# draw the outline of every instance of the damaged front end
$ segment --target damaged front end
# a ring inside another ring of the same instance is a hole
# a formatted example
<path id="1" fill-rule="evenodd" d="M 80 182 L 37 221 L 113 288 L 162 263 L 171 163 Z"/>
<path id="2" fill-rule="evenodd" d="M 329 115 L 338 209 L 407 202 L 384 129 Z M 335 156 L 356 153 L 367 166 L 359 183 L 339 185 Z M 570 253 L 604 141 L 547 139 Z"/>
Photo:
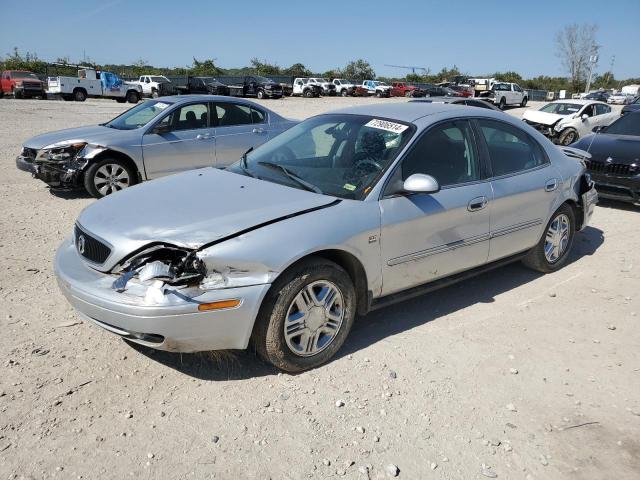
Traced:
<path id="1" fill-rule="evenodd" d="M 79 187 L 82 181 L 82 173 L 88 162 L 88 158 L 84 158 L 79 154 L 86 149 L 87 144 L 83 142 L 60 145 L 54 145 L 38 150 L 32 161 L 32 165 L 31 172 L 34 177 L 43 181 L 53 188 L 60 189 L 69 189 Z"/>
<path id="2" fill-rule="evenodd" d="M 180 291 L 185 297 L 194 298 L 208 291 L 265 284 L 270 282 L 275 273 L 263 265 L 243 263 L 224 262 L 212 253 L 213 246 L 202 250 L 184 248 L 166 244 L 154 244 L 127 257 L 110 272 L 118 277 L 113 282 L 111 288 L 120 294 L 125 292 L 138 294 L 142 286 L 145 292 L 145 304 L 161 304 L 166 293 Z M 127 291 L 136 284 L 132 291 Z"/>

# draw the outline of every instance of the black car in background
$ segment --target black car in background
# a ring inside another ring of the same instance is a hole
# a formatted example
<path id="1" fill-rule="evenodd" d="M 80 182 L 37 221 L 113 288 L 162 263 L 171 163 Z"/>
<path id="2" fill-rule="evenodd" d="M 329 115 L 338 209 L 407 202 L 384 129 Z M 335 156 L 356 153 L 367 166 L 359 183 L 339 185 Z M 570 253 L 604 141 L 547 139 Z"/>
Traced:
<path id="1" fill-rule="evenodd" d="M 174 87 L 178 94 L 201 94 L 222 95 L 229 96 L 229 87 L 226 85 L 220 82 L 214 77 L 198 77 L 188 76 L 186 85 Z"/>
<path id="2" fill-rule="evenodd" d="M 622 114 L 623 115 L 627 113 L 638 111 L 640 111 L 640 96 L 636 96 L 631 103 L 624 106 L 621 112 Z"/>
<path id="3" fill-rule="evenodd" d="M 594 133 L 584 137 L 570 146 L 587 151 L 591 154 L 591 159 L 585 161 L 587 169 L 596 185 L 597 190 L 600 197 L 629 202 L 640 205 L 640 111 L 635 111 L 622 116 L 607 127 L 594 127 Z"/>
<path id="4" fill-rule="evenodd" d="M 255 97 L 259 99 L 268 98 L 281 98 L 284 94 L 283 87 L 279 84 L 268 78 L 256 75 L 244 76 L 241 81 L 229 86 L 230 90 L 230 95 L 241 97 Z"/>
<path id="5" fill-rule="evenodd" d="M 608 92 L 602 91 L 595 91 L 597 92 L 592 92 L 588 94 L 583 98 L 587 100 L 601 101 L 606 103 L 610 95 Z"/>
<path id="6" fill-rule="evenodd" d="M 442 86 L 435 85 L 431 85 L 424 88 L 425 96 L 430 97 L 462 97 L 463 95 L 456 91 L 451 88 Z"/>
<path id="7" fill-rule="evenodd" d="M 428 98 L 424 98 L 411 100 L 408 102 L 429 103 L 440 103 L 464 105 L 469 106 L 473 106 L 481 108 L 489 109 L 497 111 L 502 111 L 493 104 L 479 98 L 457 97 L 430 97 Z"/>

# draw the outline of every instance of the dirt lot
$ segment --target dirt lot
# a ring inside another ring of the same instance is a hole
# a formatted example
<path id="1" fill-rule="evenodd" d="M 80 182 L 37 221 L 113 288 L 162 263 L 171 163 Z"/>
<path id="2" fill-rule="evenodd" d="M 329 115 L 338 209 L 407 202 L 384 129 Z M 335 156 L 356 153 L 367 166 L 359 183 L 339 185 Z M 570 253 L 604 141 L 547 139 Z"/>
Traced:
<path id="1" fill-rule="evenodd" d="M 426 296 L 375 312 L 357 323 L 339 357 L 322 368 L 295 376 L 282 374 L 261 363 L 250 353 L 240 352 L 213 360 L 207 355 L 166 354 L 128 345 L 117 337 L 81 321 L 59 293 L 52 272 L 52 256 L 82 208 L 95 201 L 81 194 L 53 196 L 44 184 L 15 169 L 14 159 L 23 140 L 41 132 L 105 121 L 126 107 L 113 102 L 14 101 L 0 100 L 0 330 L 0 478 L 122 478 L 221 479 L 386 478 L 394 465 L 405 479 L 636 479 L 640 477 L 640 215 L 639 209 L 606 202 L 597 208 L 591 227 L 577 237 L 571 264 L 557 273 L 541 276 L 516 264 Z M 298 119 L 336 107 L 377 100 L 339 99 L 289 99 L 263 102 L 278 112 Z"/>

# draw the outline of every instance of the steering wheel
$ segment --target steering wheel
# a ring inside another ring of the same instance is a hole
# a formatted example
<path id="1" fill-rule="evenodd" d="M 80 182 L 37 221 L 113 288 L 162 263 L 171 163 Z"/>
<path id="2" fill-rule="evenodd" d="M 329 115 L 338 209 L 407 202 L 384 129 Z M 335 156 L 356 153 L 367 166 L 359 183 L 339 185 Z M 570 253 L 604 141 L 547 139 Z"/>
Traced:
<path id="1" fill-rule="evenodd" d="M 356 163 L 354 167 L 355 170 L 364 170 L 368 171 L 371 169 L 366 167 L 372 167 L 376 169 L 377 171 L 381 171 L 383 170 L 383 166 L 378 163 L 378 162 L 371 158 L 366 158 L 357 162 Z"/>

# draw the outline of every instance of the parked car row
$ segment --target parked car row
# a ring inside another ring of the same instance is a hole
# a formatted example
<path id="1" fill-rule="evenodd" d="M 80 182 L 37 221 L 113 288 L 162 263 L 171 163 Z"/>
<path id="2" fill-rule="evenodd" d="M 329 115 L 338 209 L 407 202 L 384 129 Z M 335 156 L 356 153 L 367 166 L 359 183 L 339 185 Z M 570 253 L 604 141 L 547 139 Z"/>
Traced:
<path id="1" fill-rule="evenodd" d="M 576 149 L 562 151 L 537 131 L 486 103 L 487 109 L 447 103 L 482 100 L 467 98 L 360 106 L 319 115 L 294 124 L 249 101 L 215 96 L 177 97 L 147 101 L 102 126 L 53 133 L 26 141 L 21 158 L 25 165 L 55 166 L 58 177 L 73 169 L 88 179 L 87 188 L 107 194 L 126 176 L 133 182 L 152 171 L 151 178 L 187 168 L 218 165 L 219 142 L 225 146 L 220 155 L 238 160 L 227 169 L 205 168 L 177 174 L 118 191 L 82 210 L 71 236 L 61 244 L 54 263 L 58 285 L 70 303 L 94 324 L 129 341 L 161 350 L 183 352 L 254 347 L 260 357 L 285 371 L 296 372 L 316 367 L 334 358 L 348 336 L 356 316 L 518 260 L 543 274 L 561 269 L 569 260 L 577 233 L 588 225 L 598 197 L 581 160 L 589 155 Z M 291 127 L 254 150 L 243 152 L 246 137 L 220 131 L 241 118 L 243 131 L 260 136 L 266 129 Z"/>
<path id="2" fill-rule="evenodd" d="M 636 97 L 633 102 L 625 106 L 620 114 L 614 112 L 609 104 L 599 101 L 584 99 L 561 100 L 549 103 L 537 110 L 530 109 L 524 112 L 523 121 L 556 143 L 585 151 L 590 155 L 584 161 L 588 172 L 593 179 L 600 196 L 640 205 L 640 97 Z"/>

